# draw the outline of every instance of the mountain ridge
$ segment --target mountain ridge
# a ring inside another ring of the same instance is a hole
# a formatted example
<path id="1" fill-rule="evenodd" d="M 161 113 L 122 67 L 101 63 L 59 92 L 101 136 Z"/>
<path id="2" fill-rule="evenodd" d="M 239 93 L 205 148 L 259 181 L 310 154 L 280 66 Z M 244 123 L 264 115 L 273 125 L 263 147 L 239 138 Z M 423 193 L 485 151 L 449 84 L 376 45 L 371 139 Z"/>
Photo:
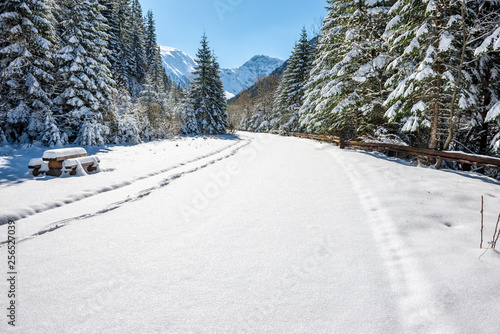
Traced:
<path id="1" fill-rule="evenodd" d="M 224 84 L 225 90 L 232 94 L 236 95 L 245 89 L 253 85 L 261 77 L 267 77 L 275 70 L 281 66 L 285 61 L 265 55 L 256 55 L 239 67 L 230 69 L 221 69 L 221 78 Z"/>
<path id="2" fill-rule="evenodd" d="M 186 87 L 190 81 L 190 75 L 194 70 L 196 63 L 194 58 L 178 49 L 170 47 L 160 45 L 160 50 L 162 58 L 163 65 L 170 79 L 174 82 L 182 87 Z"/>
<path id="3" fill-rule="evenodd" d="M 233 97 L 245 89 L 251 86 L 256 82 L 258 78 L 265 77 L 269 75 L 283 64 L 283 60 L 265 55 L 256 55 L 239 67 L 235 68 L 221 68 L 221 77 L 226 93 L 227 98 Z M 164 46 L 160 46 L 161 53 L 164 67 L 171 80 L 182 87 L 186 87 L 190 82 L 192 73 L 196 65 L 195 59 L 191 56 L 176 48 Z"/>

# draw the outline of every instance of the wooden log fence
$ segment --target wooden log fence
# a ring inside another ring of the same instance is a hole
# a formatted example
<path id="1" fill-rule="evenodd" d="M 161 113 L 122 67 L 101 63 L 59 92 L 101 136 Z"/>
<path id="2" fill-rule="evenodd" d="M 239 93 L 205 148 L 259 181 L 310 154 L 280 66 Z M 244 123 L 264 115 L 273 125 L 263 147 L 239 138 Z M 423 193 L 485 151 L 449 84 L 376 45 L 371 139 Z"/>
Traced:
<path id="1" fill-rule="evenodd" d="M 282 134 L 282 135 L 315 140 L 336 144 L 342 149 L 347 148 L 352 148 L 370 151 L 376 151 L 381 150 L 391 154 L 405 154 L 414 156 L 418 158 L 424 157 L 435 160 L 439 159 L 461 163 L 463 170 L 469 170 L 472 165 L 485 168 L 500 169 L 500 158 L 481 155 L 471 154 L 455 151 L 442 151 L 394 144 L 374 142 L 345 141 L 341 138 L 336 136 L 322 135 L 306 134 L 302 133 L 291 132 Z M 277 131 L 258 131 L 264 133 L 280 134 Z M 255 132 L 256 131 L 240 130 L 239 131 Z"/>

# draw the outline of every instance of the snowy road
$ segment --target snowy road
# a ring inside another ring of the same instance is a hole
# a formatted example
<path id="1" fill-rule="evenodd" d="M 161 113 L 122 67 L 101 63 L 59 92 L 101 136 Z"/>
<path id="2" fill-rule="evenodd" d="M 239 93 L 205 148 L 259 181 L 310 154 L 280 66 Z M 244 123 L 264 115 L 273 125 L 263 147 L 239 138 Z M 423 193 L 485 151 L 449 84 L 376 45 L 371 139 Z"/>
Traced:
<path id="1" fill-rule="evenodd" d="M 1 332 L 40 333 L 500 333 L 500 298 L 496 292 L 500 287 L 500 254 L 490 251 L 478 260 L 480 196 L 485 195 L 486 238 L 491 237 L 500 206 L 500 183 L 474 174 L 460 174 L 417 167 L 369 154 L 346 150 L 307 140 L 243 133 L 238 140 L 209 140 L 203 145 L 182 140 L 178 143 L 191 153 L 179 156 L 166 167 L 149 163 L 142 172 L 119 171 L 121 160 L 143 157 L 133 146 L 107 155 L 116 166 L 109 166 L 108 172 L 80 178 L 56 179 L 45 182 L 30 180 L 0 188 L 2 195 L 31 190 L 36 186 L 41 193 L 53 180 L 62 191 L 69 181 L 76 196 L 66 203 L 45 201 L 35 205 L 19 200 L 12 212 L 22 218 L 16 222 L 18 236 L 23 240 L 18 246 L 17 327 L 12 329 L 5 318 L 0 325 Z M 176 144 L 171 143 L 143 146 L 159 154 Z M 0 269 L 6 273 L 6 246 L 0 247 Z M 5 311 L 7 283 L 2 279 L 0 304 Z M 1 225 L 0 236 L 5 240 L 7 225 Z"/>

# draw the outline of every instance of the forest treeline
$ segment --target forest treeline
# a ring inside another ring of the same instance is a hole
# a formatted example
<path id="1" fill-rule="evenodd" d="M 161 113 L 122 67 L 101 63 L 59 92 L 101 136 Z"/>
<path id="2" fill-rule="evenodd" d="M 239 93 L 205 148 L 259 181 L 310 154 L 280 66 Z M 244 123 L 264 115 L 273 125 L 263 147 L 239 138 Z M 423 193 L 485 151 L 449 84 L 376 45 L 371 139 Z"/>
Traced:
<path id="1" fill-rule="evenodd" d="M 500 145 L 500 4 L 494 1 L 450 1 L 432 0 L 366 1 L 328 0 L 328 15 L 323 21 L 320 35 L 312 43 L 304 29 L 294 49 L 283 74 L 257 84 L 258 89 L 244 92 L 230 104 L 230 117 L 239 123 L 240 128 L 255 130 L 272 130 L 339 135 L 347 140 L 357 138 L 403 143 L 419 147 L 456 150 L 499 156 Z M 260 95 L 255 92 L 267 87 Z"/>
<path id="2" fill-rule="evenodd" d="M 133 143 L 185 133 L 224 133 L 227 126 L 225 112 L 227 107 L 225 99 L 220 99 L 221 82 L 218 62 L 203 36 L 200 57 L 190 88 L 184 89 L 173 83 L 166 74 L 157 40 L 155 21 L 151 10 L 144 16 L 139 0 L 8 0 L 0 3 L 0 143 L 40 143 L 47 146 L 58 146 L 66 144 L 93 145 L 128 142 Z M 210 100 L 204 98 L 209 91 Z"/>

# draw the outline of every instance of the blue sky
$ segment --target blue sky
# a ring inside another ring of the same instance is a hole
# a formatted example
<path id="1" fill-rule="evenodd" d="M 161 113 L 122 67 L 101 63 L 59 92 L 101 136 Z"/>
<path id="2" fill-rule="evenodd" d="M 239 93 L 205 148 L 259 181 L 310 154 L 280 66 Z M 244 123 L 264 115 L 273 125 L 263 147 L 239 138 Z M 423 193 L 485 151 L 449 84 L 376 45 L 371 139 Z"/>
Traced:
<path id="1" fill-rule="evenodd" d="M 238 67 L 255 55 L 264 54 L 285 60 L 290 55 L 295 42 L 299 39 L 301 30 L 304 25 L 310 33 L 326 15 L 326 0 L 290 0 L 286 1 L 268 0 L 140 0 L 145 14 L 151 8 L 156 19 L 158 40 L 160 44 L 177 48 L 195 57 L 204 30 L 206 33 L 211 47 L 215 52 L 222 68 Z"/>

